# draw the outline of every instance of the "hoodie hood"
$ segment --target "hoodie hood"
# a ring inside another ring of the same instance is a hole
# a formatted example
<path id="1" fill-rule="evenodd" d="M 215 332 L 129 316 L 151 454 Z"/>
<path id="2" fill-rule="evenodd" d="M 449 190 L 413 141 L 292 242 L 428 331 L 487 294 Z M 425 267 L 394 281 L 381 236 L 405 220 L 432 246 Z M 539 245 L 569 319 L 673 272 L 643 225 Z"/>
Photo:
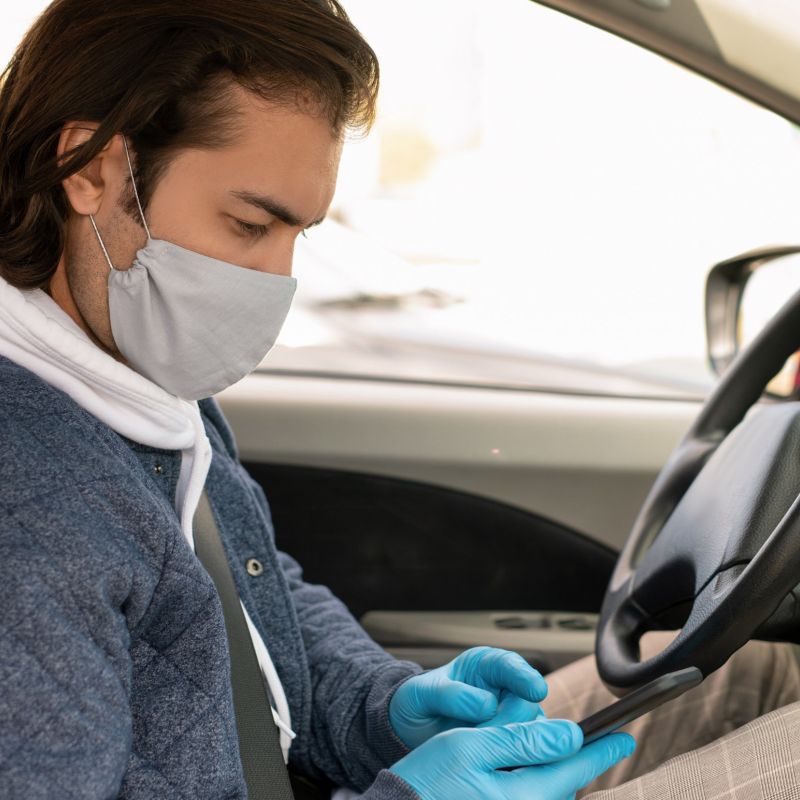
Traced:
<path id="1" fill-rule="evenodd" d="M 176 511 L 184 534 L 193 550 L 192 520 L 204 486 L 211 460 L 211 448 L 205 432 L 197 402 L 189 402 L 170 394 L 154 383 L 102 351 L 47 293 L 40 289 L 18 290 L 0 277 L 0 353 L 29 370 L 68 395 L 79 405 L 119 434 L 145 446 L 181 451 L 182 459 L 176 497 Z"/>

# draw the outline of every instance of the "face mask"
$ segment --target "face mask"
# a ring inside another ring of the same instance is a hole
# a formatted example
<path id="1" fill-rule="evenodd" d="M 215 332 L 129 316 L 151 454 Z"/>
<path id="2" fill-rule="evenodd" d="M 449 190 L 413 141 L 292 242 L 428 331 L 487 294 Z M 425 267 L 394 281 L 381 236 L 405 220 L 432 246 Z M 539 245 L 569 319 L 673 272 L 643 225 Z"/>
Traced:
<path id="1" fill-rule="evenodd" d="M 126 142 L 125 149 L 137 204 L 148 239 L 129 270 L 115 269 L 92 215 L 91 221 L 111 271 L 108 279 L 111 326 L 117 347 L 133 368 L 172 394 L 188 400 L 195 400 L 211 396 L 230 386 L 254 370 L 274 345 L 289 310 L 297 285 L 296 279 L 238 266 L 188 250 L 167 241 L 152 239 L 140 202 Z"/>

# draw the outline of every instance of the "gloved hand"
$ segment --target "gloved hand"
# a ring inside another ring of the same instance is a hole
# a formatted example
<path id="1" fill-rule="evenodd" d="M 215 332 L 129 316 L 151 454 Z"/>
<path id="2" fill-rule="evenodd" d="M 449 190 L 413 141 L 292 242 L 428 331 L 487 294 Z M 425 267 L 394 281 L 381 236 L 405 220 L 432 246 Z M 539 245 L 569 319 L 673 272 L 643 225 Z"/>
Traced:
<path id="1" fill-rule="evenodd" d="M 397 735 L 409 748 L 413 749 L 437 734 L 454 728 L 469 727 L 492 721 L 498 711 L 498 704 L 503 696 L 510 694 L 519 698 L 520 702 L 514 704 L 514 716 L 509 718 L 507 709 L 504 721 L 522 722 L 535 719 L 542 714 L 537 704 L 547 695 L 547 686 L 544 678 L 519 655 L 508 651 L 485 647 L 479 647 L 468 650 L 443 667 L 413 677 L 399 687 L 392 698 L 389 708 L 390 722 Z"/>
<path id="2" fill-rule="evenodd" d="M 566 800 L 634 750 L 635 742 L 629 734 L 617 733 L 606 736 L 581 749 L 583 737 L 579 726 L 572 722 L 540 718 L 532 722 L 480 728 L 453 730 L 434 737 L 391 767 L 391 771 L 404 780 L 424 800 Z"/>

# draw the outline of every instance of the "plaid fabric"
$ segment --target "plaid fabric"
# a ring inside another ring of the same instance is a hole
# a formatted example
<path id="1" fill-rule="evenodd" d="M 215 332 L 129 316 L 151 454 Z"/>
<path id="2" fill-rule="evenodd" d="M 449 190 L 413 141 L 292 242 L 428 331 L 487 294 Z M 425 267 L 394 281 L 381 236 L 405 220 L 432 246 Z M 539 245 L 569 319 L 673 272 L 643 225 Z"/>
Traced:
<path id="1" fill-rule="evenodd" d="M 751 641 L 700 686 L 623 728 L 637 738 L 637 753 L 602 776 L 577 796 L 591 800 L 728 800 L 800 800 L 800 668 L 794 647 L 787 645 Z M 542 706 L 549 717 L 579 720 L 615 701 L 598 677 L 593 658 L 586 658 L 548 676 L 550 695 Z M 641 642 L 644 658 L 663 649 L 670 634 L 651 634 Z"/>
<path id="2" fill-rule="evenodd" d="M 657 769 L 618 788 L 590 793 L 591 800 L 671 800 L 675 798 L 690 800 L 800 800 L 800 701 L 772 712 L 707 746 L 673 758 Z"/>

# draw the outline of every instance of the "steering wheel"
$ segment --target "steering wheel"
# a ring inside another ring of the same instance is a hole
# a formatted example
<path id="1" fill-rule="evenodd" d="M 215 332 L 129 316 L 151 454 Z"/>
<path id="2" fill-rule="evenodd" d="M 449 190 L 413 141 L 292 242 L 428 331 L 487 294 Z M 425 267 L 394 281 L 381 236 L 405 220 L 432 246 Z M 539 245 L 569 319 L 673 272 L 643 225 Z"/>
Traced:
<path id="1" fill-rule="evenodd" d="M 785 305 L 747 349 L 739 354 L 705 403 L 697 419 L 668 460 L 647 497 L 618 560 L 602 605 L 596 648 L 598 671 L 608 687 L 618 695 L 672 671 L 695 666 L 707 677 L 752 637 L 797 640 L 800 630 L 800 510 L 800 402 L 756 403 L 789 357 L 800 349 L 800 292 Z M 641 662 L 638 642 L 647 630 L 679 629 L 678 635 L 663 651 Z"/>

